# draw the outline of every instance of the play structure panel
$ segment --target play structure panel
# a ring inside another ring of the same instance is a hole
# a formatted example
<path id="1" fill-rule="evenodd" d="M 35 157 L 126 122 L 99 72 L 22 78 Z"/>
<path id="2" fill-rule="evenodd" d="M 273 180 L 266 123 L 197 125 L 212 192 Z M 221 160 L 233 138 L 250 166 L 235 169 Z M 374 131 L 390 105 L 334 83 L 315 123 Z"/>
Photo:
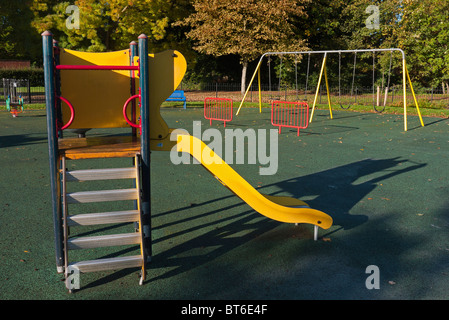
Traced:
<path id="1" fill-rule="evenodd" d="M 99 128 L 111 128 L 130 127 L 123 116 L 124 103 L 134 94 L 139 94 L 139 76 L 137 71 L 131 70 L 60 70 L 61 96 L 73 106 L 75 113 L 70 129 Z M 174 50 L 168 50 L 157 54 L 149 54 L 148 64 L 149 68 L 149 77 L 150 133 L 150 137 L 157 140 L 166 138 L 170 130 L 160 115 L 160 106 L 180 84 L 186 70 L 186 62 L 182 54 Z M 130 59 L 130 50 L 102 53 L 79 52 L 74 50 L 60 49 L 60 65 L 78 66 L 128 66 Z M 67 124 L 73 114 L 63 100 L 62 104 L 62 122 Z M 135 92 L 130 91 L 132 81 L 134 82 Z M 134 57 L 134 65 L 138 65 L 138 57 Z M 130 107 L 126 114 L 131 118 Z M 137 119 L 139 116 L 139 108 L 137 108 Z"/>
<path id="2" fill-rule="evenodd" d="M 122 114 L 123 103 L 127 100 L 130 95 L 130 91 L 131 71 L 125 70 L 60 70 L 61 92 L 61 96 L 70 101 L 75 110 L 75 117 L 69 129 L 90 128 L 101 128 L 128 127 Z M 77 52 L 73 50 L 61 49 L 60 54 L 60 65 L 129 65 L 129 50 L 103 53 Z M 67 123 L 71 115 L 69 108 L 62 102 L 62 117 L 63 123 Z"/>

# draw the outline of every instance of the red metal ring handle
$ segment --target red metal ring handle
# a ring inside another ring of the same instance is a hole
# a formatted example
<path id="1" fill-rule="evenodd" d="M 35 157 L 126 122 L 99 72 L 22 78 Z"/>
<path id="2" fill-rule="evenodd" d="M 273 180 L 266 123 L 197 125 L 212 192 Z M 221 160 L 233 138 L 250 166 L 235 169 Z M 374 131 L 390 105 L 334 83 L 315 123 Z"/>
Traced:
<path id="1" fill-rule="evenodd" d="M 141 125 L 139 124 L 132 123 L 129 119 L 126 112 L 127 108 L 128 105 L 131 100 L 138 98 L 140 99 L 140 94 L 136 94 L 127 99 L 124 105 L 123 110 L 123 115 L 125 119 L 126 122 L 131 126 L 135 128 L 141 128 Z"/>
<path id="2" fill-rule="evenodd" d="M 55 97 L 66 103 L 69 107 L 71 112 L 71 116 L 69 120 L 66 124 L 59 128 L 57 129 L 61 130 L 64 130 L 71 125 L 74 119 L 75 113 L 74 109 L 71 103 L 65 98 L 61 96 L 57 96 Z"/>

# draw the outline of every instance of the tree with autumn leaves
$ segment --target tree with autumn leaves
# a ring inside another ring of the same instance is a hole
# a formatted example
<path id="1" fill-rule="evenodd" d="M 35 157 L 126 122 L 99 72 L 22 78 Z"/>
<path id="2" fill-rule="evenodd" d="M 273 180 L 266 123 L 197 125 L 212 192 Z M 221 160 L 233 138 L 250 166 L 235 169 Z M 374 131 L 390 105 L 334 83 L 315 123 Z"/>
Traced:
<path id="1" fill-rule="evenodd" d="M 77 0 L 68 1 L 47 0 L 0 0 L 0 59 L 20 58 L 33 60 L 39 63 L 41 56 L 40 32 L 50 29 L 63 47 L 87 51 L 106 51 L 123 49 L 142 32 L 148 35 L 152 52 L 170 48 L 180 50 L 186 57 L 191 67 L 198 61 L 229 56 L 237 56 L 242 66 L 242 83 L 246 82 L 245 76 L 248 63 L 259 58 L 262 53 L 269 51 L 300 50 L 326 50 L 398 47 L 405 51 L 412 80 L 426 86 L 449 82 L 449 5 L 448 1 L 414 0 L 280 0 L 276 1 L 260 0 Z M 65 24 L 68 16 L 65 9 L 70 5 L 76 5 L 80 12 L 80 29 L 68 29 Z M 379 8 L 379 29 L 368 29 L 365 24 L 368 17 L 366 9 L 370 4 Z"/>
<path id="2" fill-rule="evenodd" d="M 168 31 L 171 23 L 181 18 L 184 12 L 184 8 L 188 5 L 188 1 L 178 0 L 174 1 L 158 0 L 77 0 L 73 2 L 52 0 L 33 0 L 31 4 L 31 9 L 35 15 L 34 20 L 30 23 L 40 32 L 44 30 L 51 30 L 63 47 L 89 51 L 105 51 L 118 50 L 128 46 L 131 41 L 136 39 L 143 32 L 149 37 L 149 41 L 153 43 L 169 38 Z M 79 28 L 67 29 L 66 22 L 67 17 L 66 8 L 73 3 L 78 8 L 80 20 Z"/>
<path id="3" fill-rule="evenodd" d="M 380 1 L 354 0 L 347 3 L 343 8 L 341 16 L 341 29 L 343 33 L 344 42 L 349 49 L 366 48 L 399 48 L 404 50 L 407 56 L 407 66 L 413 82 L 428 87 L 443 83 L 447 86 L 449 81 L 449 1 L 419 0 L 386 0 Z M 378 6 L 379 12 L 379 29 L 369 29 L 365 27 L 367 15 L 363 12 L 368 4 L 374 4 Z M 400 69 L 400 64 L 396 67 Z"/>
<path id="4" fill-rule="evenodd" d="M 239 56 L 242 67 L 241 88 L 242 94 L 245 90 L 246 76 L 249 63 L 268 51 L 300 51 L 306 49 L 305 42 L 298 34 L 294 23 L 296 19 L 306 16 L 303 5 L 310 0 L 279 0 L 274 3 L 270 0 L 196 0 L 192 3 L 196 11 L 178 24 L 190 27 L 190 31 L 185 34 L 196 42 L 194 49 L 206 54 L 217 56 L 233 54 Z"/>
<path id="5" fill-rule="evenodd" d="M 168 37 L 168 31 L 171 26 L 187 29 L 186 36 L 194 41 L 193 48 L 201 53 L 214 56 L 230 55 L 231 54 L 239 56 L 243 67 L 242 74 L 242 91 L 246 82 L 246 74 L 248 63 L 267 51 L 278 50 L 306 50 L 305 42 L 296 31 L 294 20 L 306 16 L 303 5 L 311 0 L 279 0 L 274 6 L 271 0 L 193 0 L 193 9 L 190 15 L 186 15 L 182 8 L 188 8 L 189 2 L 160 0 L 151 1 L 139 0 L 126 1 L 120 0 L 79 0 L 74 3 L 79 9 L 82 20 L 79 29 L 67 29 L 65 25 L 65 10 L 70 3 L 47 0 L 33 1 L 32 10 L 37 14 L 33 24 L 38 30 L 50 29 L 59 31 L 57 37 L 63 47 L 72 47 L 92 51 L 104 51 L 126 47 L 131 39 L 135 39 L 138 34 L 145 33 L 149 36 L 151 42 L 155 43 Z"/>

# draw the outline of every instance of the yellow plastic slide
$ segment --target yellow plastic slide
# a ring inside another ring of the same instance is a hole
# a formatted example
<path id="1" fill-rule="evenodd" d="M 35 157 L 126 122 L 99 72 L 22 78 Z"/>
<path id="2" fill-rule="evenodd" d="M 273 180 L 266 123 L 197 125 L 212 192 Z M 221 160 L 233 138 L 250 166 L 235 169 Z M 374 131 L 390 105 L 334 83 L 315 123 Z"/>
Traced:
<path id="1" fill-rule="evenodd" d="M 327 230 L 332 225 L 333 221 L 331 217 L 325 213 L 311 208 L 304 202 L 294 198 L 279 196 L 263 195 L 256 190 L 201 140 L 193 136 L 186 134 L 177 134 L 177 152 L 187 152 L 197 160 L 218 180 L 257 212 L 271 219 L 287 223 L 309 223 Z"/>

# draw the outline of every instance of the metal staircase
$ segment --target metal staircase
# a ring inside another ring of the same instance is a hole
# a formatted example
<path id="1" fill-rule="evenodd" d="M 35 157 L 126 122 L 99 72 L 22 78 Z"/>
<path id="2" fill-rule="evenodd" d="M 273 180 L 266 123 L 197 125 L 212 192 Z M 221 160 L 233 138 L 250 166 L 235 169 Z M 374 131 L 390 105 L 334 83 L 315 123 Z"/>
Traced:
<path id="1" fill-rule="evenodd" d="M 127 168 L 76 170 L 67 172 L 66 159 L 63 155 L 61 159 L 61 196 L 63 219 L 63 243 L 66 286 L 70 292 L 78 287 L 73 285 L 71 272 L 75 270 L 80 273 L 141 267 L 140 285 L 145 279 L 145 266 L 143 233 L 141 229 L 141 203 L 140 191 L 139 156 L 134 157 L 134 166 Z M 140 245 L 140 255 L 123 256 L 72 262 L 71 251 L 126 245 Z M 133 208 L 129 210 L 91 213 L 69 214 L 69 205 L 78 204 L 113 201 L 124 201 L 133 200 Z M 73 183 L 77 182 L 107 180 L 115 180 L 118 179 L 130 179 L 134 182 L 132 188 L 119 189 L 69 192 L 68 187 Z M 70 229 L 91 226 L 101 226 L 107 224 L 120 224 L 134 222 L 133 232 L 92 236 L 70 236 Z"/>

